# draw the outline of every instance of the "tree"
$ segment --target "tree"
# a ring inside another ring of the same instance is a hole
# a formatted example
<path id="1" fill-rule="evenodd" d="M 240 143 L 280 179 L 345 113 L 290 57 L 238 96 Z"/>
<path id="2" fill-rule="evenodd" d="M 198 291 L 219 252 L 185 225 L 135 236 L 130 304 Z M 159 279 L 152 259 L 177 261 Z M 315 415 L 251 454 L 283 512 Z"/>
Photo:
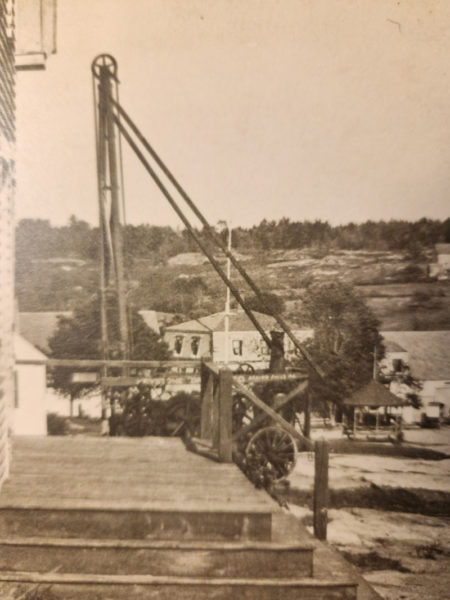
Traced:
<path id="1" fill-rule="evenodd" d="M 314 337 L 307 345 L 313 360 L 321 367 L 325 374 L 323 379 L 317 376 L 311 377 L 310 390 L 312 401 L 327 406 L 331 403 L 341 411 L 343 400 L 368 382 L 373 376 L 375 353 L 377 358 L 381 358 L 384 354 L 382 339 L 378 331 L 378 322 L 372 312 L 352 286 L 336 280 L 329 282 L 313 284 L 307 290 L 303 299 L 303 308 L 305 323 L 314 329 Z"/>
<path id="2" fill-rule="evenodd" d="M 250 297 L 247 301 L 247 305 L 251 310 L 271 315 L 276 314 L 281 314 L 284 309 L 284 303 L 283 299 L 276 294 L 269 292 L 263 292 L 260 297 L 255 295 Z"/>
<path id="3" fill-rule="evenodd" d="M 170 306 L 175 309 L 176 312 L 189 313 L 197 308 L 198 309 L 202 309 L 207 297 L 208 291 L 208 287 L 202 277 L 198 276 L 179 276 L 171 283 L 172 299 Z"/>
<path id="4" fill-rule="evenodd" d="M 99 297 L 95 296 L 92 300 L 76 309 L 72 317 L 60 316 L 57 330 L 48 342 L 52 358 L 69 359 L 103 359 L 101 328 L 101 310 Z M 130 359 L 135 360 L 167 360 L 170 356 L 167 344 L 159 338 L 158 334 L 148 327 L 143 319 L 136 309 L 130 309 L 129 315 L 131 346 Z M 71 369 L 65 368 L 55 368 L 53 374 L 53 386 L 64 395 L 70 396 L 72 403 L 75 398 L 91 390 L 96 385 L 87 383 L 73 383 Z M 114 305 L 111 301 L 107 307 L 110 325 L 108 333 L 112 348 L 118 337 L 118 321 Z"/>

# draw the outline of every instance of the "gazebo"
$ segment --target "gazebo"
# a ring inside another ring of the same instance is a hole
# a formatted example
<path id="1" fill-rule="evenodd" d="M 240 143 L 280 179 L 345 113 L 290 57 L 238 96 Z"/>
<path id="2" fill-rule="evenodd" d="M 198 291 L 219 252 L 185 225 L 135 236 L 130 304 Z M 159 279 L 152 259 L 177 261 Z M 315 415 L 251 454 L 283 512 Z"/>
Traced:
<path id="1" fill-rule="evenodd" d="M 376 409 L 375 436 L 377 436 L 380 428 L 379 423 L 379 408 L 401 407 L 409 404 L 408 400 L 397 396 L 392 393 L 383 385 L 375 380 L 371 380 L 368 384 L 355 392 L 347 399 L 343 403 L 345 407 L 350 407 L 354 409 L 352 428 L 348 427 L 344 431 L 350 437 L 355 437 L 361 421 L 364 409 Z M 394 435 L 398 438 L 401 431 L 401 420 L 396 415 L 394 427 Z"/>

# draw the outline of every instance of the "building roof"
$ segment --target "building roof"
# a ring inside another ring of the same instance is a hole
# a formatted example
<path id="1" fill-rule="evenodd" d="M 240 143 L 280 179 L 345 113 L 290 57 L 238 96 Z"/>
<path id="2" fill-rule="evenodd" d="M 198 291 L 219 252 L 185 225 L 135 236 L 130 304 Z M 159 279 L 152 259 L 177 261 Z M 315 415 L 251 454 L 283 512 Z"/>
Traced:
<path id="1" fill-rule="evenodd" d="M 147 326 L 159 334 L 161 333 L 161 328 L 167 326 L 172 323 L 176 317 L 176 314 L 157 311 L 151 310 L 138 310 L 139 314 L 141 315 L 145 322 Z"/>
<path id="2" fill-rule="evenodd" d="M 450 244 L 448 243 L 437 243 L 439 244 L 435 244 L 435 250 L 437 254 L 441 254 L 450 255 Z"/>
<path id="3" fill-rule="evenodd" d="M 407 350 L 401 346 L 401 345 L 396 342 L 392 340 L 384 340 L 385 351 L 388 352 L 397 352 L 395 353 L 402 352 L 407 352 Z"/>
<path id="4" fill-rule="evenodd" d="M 408 364 L 414 377 L 423 381 L 435 381 L 450 380 L 450 331 L 395 331 L 393 332 L 380 332 L 385 340 L 390 343 L 394 342 L 404 348 L 408 353 Z"/>
<path id="5" fill-rule="evenodd" d="M 47 354 L 50 350 L 48 346 L 48 341 L 57 329 L 59 316 L 71 317 L 73 312 L 20 312 L 18 325 L 19 333 L 34 346 Z"/>
<path id="6" fill-rule="evenodd" d="M 14 353 L 16 361 L 38 361 L 44 363 L 48 359 L 45 355 L 37 349 L 28 341 L 24 337 L 17 333 L 14 333 Z"/>
<path id="7" fill-rule="evenodd" d="M 375 406 L 379 407 L 384 406 L 400 406 L 409 404 L 409 401 L 394 395 L 384 385 L 372 379 L 367 385 L 357 391 L 349 398 L 344 401 L 344 405 L 357 407 L 368 406 Z"/>
<path id="8" fill-rule="evenodd" d="M 224 331 L 225 327 L 225 311 L 223 311 L 181 323 L 166 328 L 166 331 L 171 331 L 207 333 L 217 331 Z M 229 322 L 229 331 L 254 331 L 255 327 L 247 315 L 242 311 L 238 311 L 230 313 Z M 266 332 L 280 328 L 273 317 L 259 312 L 251 311 Z"/>

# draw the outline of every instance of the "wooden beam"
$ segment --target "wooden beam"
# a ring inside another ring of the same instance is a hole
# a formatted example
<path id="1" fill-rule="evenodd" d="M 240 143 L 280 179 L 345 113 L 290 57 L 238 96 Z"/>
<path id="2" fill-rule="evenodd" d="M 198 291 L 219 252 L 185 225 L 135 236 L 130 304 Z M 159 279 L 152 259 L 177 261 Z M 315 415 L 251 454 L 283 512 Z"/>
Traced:
<path id="1" fill-rule="evenodd" d="M 322 439 L 315 442 L 314 448 L 315 450 L 315 469 L 314 490 L 313 507 L 314 513 L 313 517 L 314 533 L 317 538 L 322 540 L 326 540 L 327 534 L 328 506 L 328 445 L 327 441 Z"/>
<path id="2" fill-rule="evenodd" d="M 232 386 L 233 376 L 231 371 L 227 368 L 221 368 L 219 375 L 219 392 L 218 396 L 219 402 L 219 419 L 218 454 L 220 462 L 232 463 Z"/>
<path id="3" fill-rule="evenodd" d="M 201 363 L 198 359 L 188 360 L 147 361 L 143 360 L 112 360 L 90 359 L 56 359 L 50 358 L 46 361 L 48 366 L 53 367 L 82 368 L 98 368 L 106 366 L 112 368 L 116 367 L 143 368 L 190 368 L 195 367 L 200 368 Z M 26 361 L 26 364 L 40 364 L 40 361 Z M 20 363 L 25 365 L 25 360 Z"/>
<path id="4" fill-rule="evenodd" d="M 279 404 L 274 409 L 277 413 L 298 394 L 305 390 L 309 382 L 307 381 L 302 382 L 287 394 Z M 257 427 L 267 418 L 267 414 L 263 413 L 252 420 L 252 422 L 242 428 L 238 431 L 233 434 L 232 439 L 235 440 L 250 431 Z"/>
<path id="5" fill-rule="evenodd" d="M 311 426 L 311 394 L 307 392 L 305 411 L 304 410 L 305 415 L 304 420 L 304 434 L 309 440 L 310 438 Z"/>
<path id="6" fill-rule="evenodd" d="M 211 376 L 213 384 L 212 386 L 213 390 L 212 394 L 211 417 L 211 437 L 214 449 L 218 451 L 219 439 L 219 392 L 220 394 L 219 385 L 219 381 L 218 377 Z"/>
<path id="7" fill-rule="evenodd" d="M 233 379 L 233 387 L 243 395 L 253 402 L 256 406 L 262 410 L 285 430 L 291 434 L 295 438 L 306 444 L 308 448 L 312 448 L 311 442 L 306 438 L 276 412 L 258 397 L 254 392 Z"/>
<path id="8" fill-rule="evenodd" d="M 297 373 L 283 373 L 247 374 L 234 374 L 233 378 L 241 383 L 252 383 L 250 384 L 257 383 L 275 382 L 282 381 L 293 381 L 307 379 L 309 375 L 302 373 Z"/>
<path id="9" fill-rule="evenodd" d="M 207 369 L 205 363 L 202 363 L 201 368 L 201 427 L 200 434 L 202 439 L 212 439 L 212 430 L 211 428 L 212 422 L 213 386 L 213 378 L 214 376 L 210 369 Z"/>

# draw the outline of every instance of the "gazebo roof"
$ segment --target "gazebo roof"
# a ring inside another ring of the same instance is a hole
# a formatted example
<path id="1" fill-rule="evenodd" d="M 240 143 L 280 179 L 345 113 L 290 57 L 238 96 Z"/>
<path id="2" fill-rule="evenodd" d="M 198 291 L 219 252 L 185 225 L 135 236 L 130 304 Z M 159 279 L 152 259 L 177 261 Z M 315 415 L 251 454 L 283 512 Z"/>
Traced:
<path id="1" fill-rule="evenodd" d="M 371 380 L 367 385 L 357 391 L 349 398 L 344 401 L 344 405 L 349 406 L 361 407 L 366 406 L 401 406 L 409 404 L 408 400 L 399 397 L 390 392 L 385 386 L 375 380 Z"/>

